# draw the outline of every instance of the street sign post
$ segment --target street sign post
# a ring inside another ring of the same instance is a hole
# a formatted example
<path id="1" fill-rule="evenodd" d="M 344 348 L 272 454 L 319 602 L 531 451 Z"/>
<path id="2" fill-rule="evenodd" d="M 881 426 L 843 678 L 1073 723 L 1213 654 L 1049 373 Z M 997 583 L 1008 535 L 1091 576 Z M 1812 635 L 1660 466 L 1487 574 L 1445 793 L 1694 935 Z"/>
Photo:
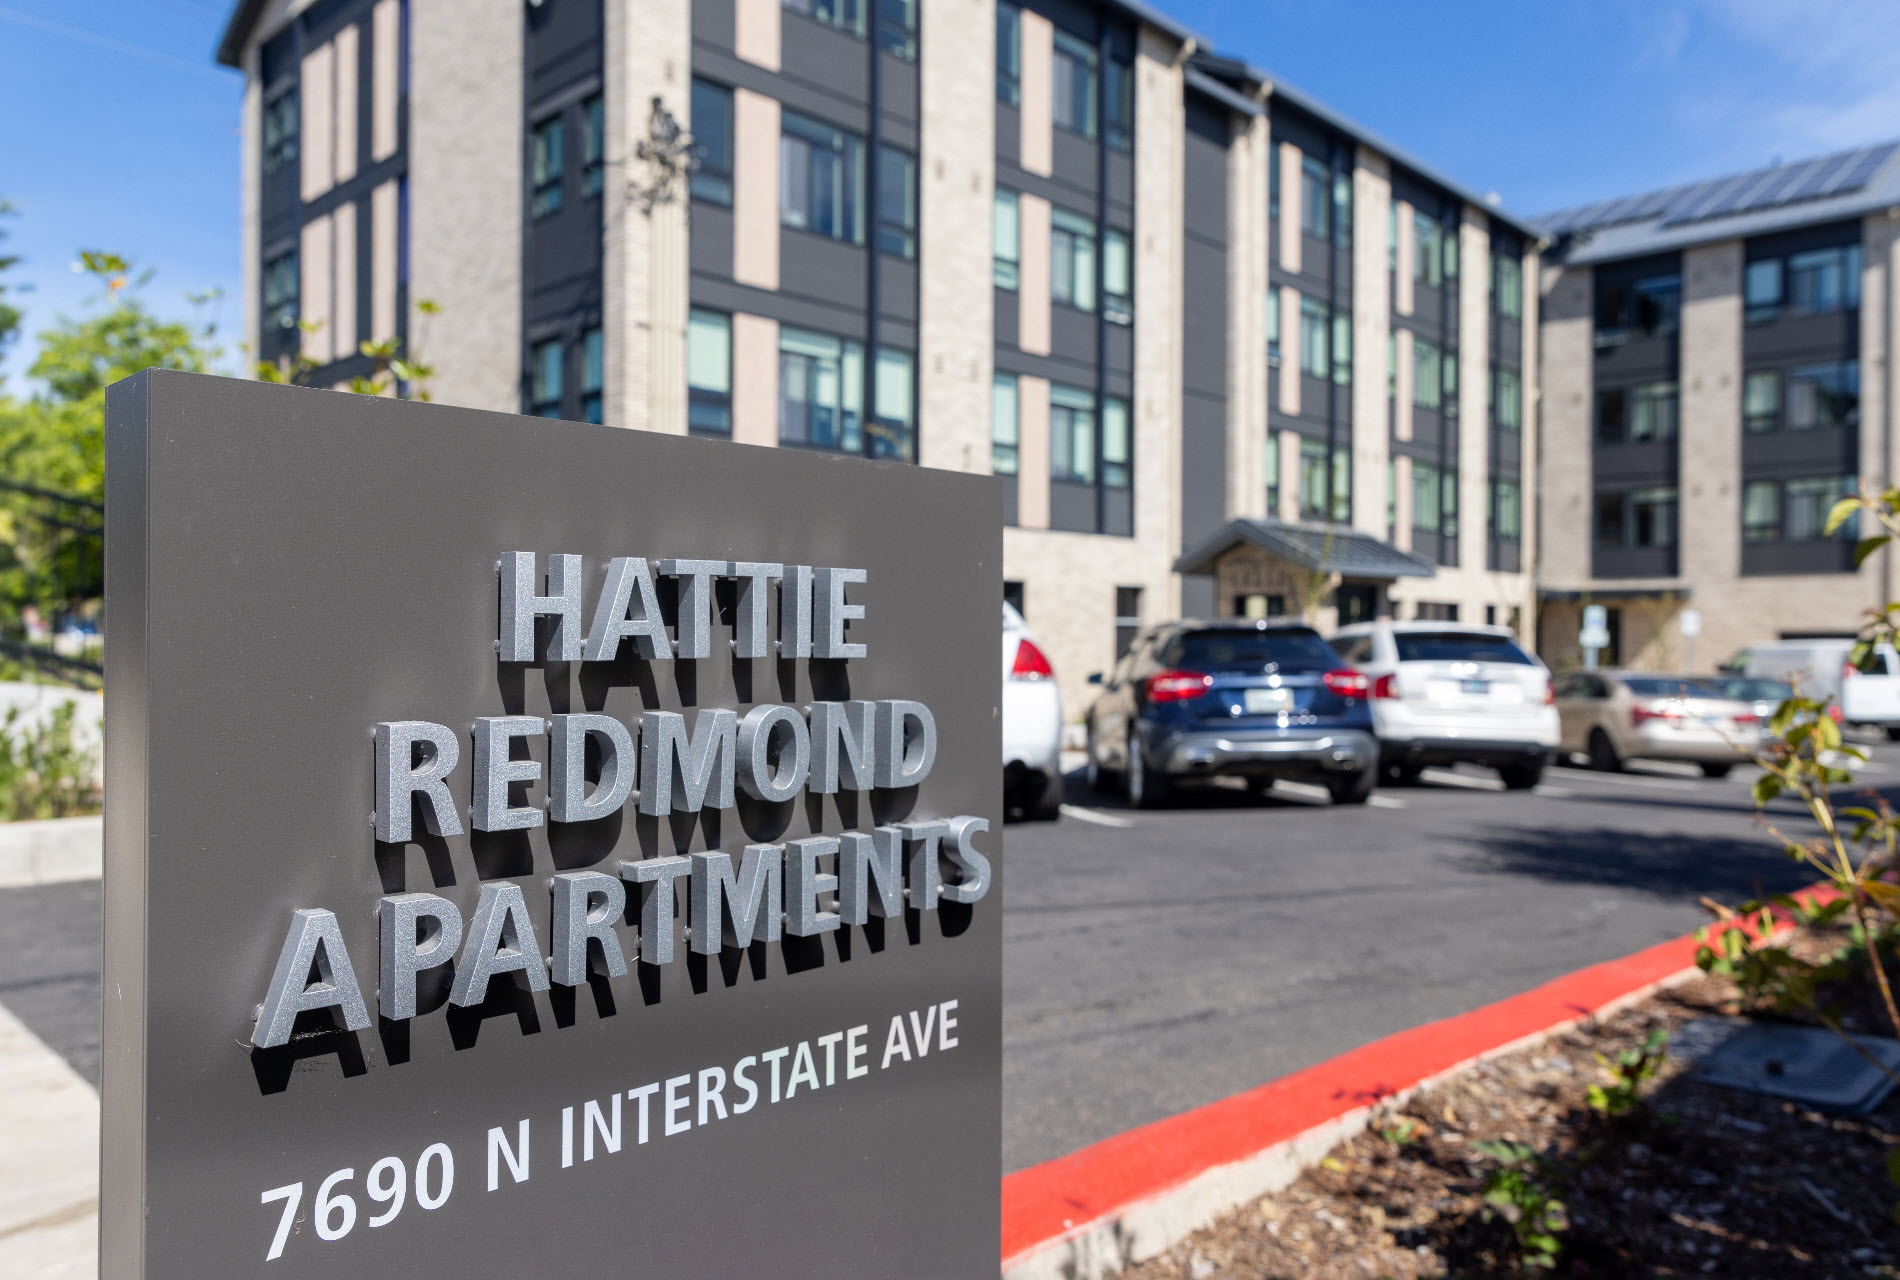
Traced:
<path id="1" fill-rule="evenodd" d="M 1579 635 L 1579 643 L 1584 652 L 1584 665 L 1586 669 L 1597 669 L 1599 652 L 1610 645 L 1606 607 L 1599 605 L 1587 605 L 1583 610 L 1582 624 Z"/>
<path id="2" fill-rule="evenodd" d="M 156 371 L 112 387 L 107 404 L 108 673 L 101 1270 L 111 1277 L 521 1275 L 970 1277 L 999 1262 L 1001 787 L 996 648 L 1001 546 L 1000 493 L 994 480 L 881 463 Z"/>

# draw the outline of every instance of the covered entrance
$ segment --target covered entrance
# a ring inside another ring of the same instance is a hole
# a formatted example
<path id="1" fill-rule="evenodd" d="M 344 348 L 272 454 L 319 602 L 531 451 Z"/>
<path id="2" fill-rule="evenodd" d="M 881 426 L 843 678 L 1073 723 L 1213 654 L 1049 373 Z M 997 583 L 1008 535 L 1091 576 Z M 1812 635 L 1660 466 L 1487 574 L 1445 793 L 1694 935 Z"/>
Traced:
<path id="1" fill-rule="evenodd" d="M 1285 616 L 1304 620 L 1325 632 L 1351 623 L 1392 616 L 1389 586 L 1400 577 L 1434 577 L 1434 565 L 1367 533 L 1337 525 L 1288 523 L 1236 518 L 1180 557 L 1173 568 L 1180 573 L 1214 577 L 1216 609 L 1221 617 L 1260 619 Z"/>

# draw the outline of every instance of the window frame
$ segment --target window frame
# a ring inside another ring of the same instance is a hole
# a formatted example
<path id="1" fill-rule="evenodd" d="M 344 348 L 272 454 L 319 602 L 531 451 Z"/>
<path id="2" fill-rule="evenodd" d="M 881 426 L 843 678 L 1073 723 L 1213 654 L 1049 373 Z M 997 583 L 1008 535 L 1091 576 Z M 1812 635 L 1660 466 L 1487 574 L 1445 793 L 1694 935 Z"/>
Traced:
<path id="1" fill-rule="evenodd" d="M 782 9 L 796 13 L 819 24 L 861 38 L 866 36 L 866 17 L 864 0 L 780 0 Z"/>
<path id="2" fill-rule="evenodd" d="M 531 344 L 529 350 L 529 372 L 527 392 L 527 416 L 558 419 L 563 417 L 566 374 L 566 342 L 558 337 L 550 337 Z"/>
<path id="3" fill-rule="evenodd" d="M 1052 204 L 1050 215 L 1050 244 L 1049 263 L 1050 295 L 1052 303 L 1091 313 L 1096 310 L 1098 230 L 1094 220 Z"/>
<path id="4" fill-rule="evenodd" d="M 600 197 L 605 191 L 605 132 L 604 95 L 595 92 L 582 102 L 580 110 L 582 129 L 582 195 L 583 199 Z"/>
<path id="5" fill-rule="evenodd" d="M 1094 141 L 1097 135 L 1097 78 L 1100 73 L 1098 52 L 1094 45 L 1058 27 L 1054 29 L 1051 56 L 1051 125 Z M 1069 90 L 1065 107 L 1063 89 L 1065 75 Z M 1073 117 L 1079 112 L 1081 117 L 1079 124 Z"/>
<path id="6" fill-rule="evenodd" d="M 1021 387 L 1019 375 L 993 371 L 991 413 L 991 466 L 993 475 L 1019 476 L 1020 470 Z M 1008 424 L 1005 430 L 1001 408 L 1006 399 L 1008 407 Z"/>
<path id="7" fill-rule="evenodd" d="M 777 415 L 778 442 L 780 446 L 862 456 L 865 443 L 863 399 L 864 384 L 863 347 L 857 340 L 815 330 L 781 325 L 779 329 L 779 369 Z M 788 389 L 794 380 L 787 373 L 791 367 L 802 368 L 806 394 L 798 403 L 803 406 L 803 435 L 787 435 Z M 817 411 L 834 416 L 829 440 L 813 439 Z M 825 403 L 812 393 L 827 376 L 835 380 L 837 391 L 835 403 Z"/>
<path id="8" fill-rule="evenodd" d="M 1021 263 L 1021 225 L 1020 192 L 999 186 L 994 189 L 992 228 L 993 285 L 1015 293 L 1020 287 Z M 1009 242 L 1006 253 L 1003 243 L 1006 229 Z"/>
<path id="9" fill-rule="evenodd" d="M 732 428 L 733 318 L 731 314 L 708 308 L 689 308 L 686 350 L 689 434 L 730 438 Z M 695 383 L 696 366 L 694 334 L 697 326 L 699 332 L 706 332 L 708 328 L 716 328 L 721 332 L 724 359 L 720 379 L 713 384 Z"/>
<path id="10" fill-rule="evenodd" d="M 780 112 L 779 226 L 857 246 L 865 244 L 866 222 L 866 166 L 864 141 L 857 133 L 783 107 Z M 830 187 L 830 197 L 836 203 L 829 219 L 819 219 L 819 200 L 822 187 Z M 821 158 L 829 158 L 840 175 L 825 183 Z M 794 201 L 795 186 L 802 186 L 803 201 Z M 792 176 L 802 169 L 800 179 Z M 802 167 L 797 161 L 802 152 Z"/>
<path id="11" fill-rule="evenodd" d="M 301 138 L 301 111 L 300 86 L 294 81 L 281 90 L 270 95 L 262 105 L 260 121 L 260 164 L 263 177 L 270 178 L 285 168 L 296 164 L 300 158 Z"/>
<path id="12" fill-rule="evenodd" d="M 733 153 L 733 94 L 729 87 L 694 76 L 690 91 L 695 164 L 689 176 L 690 198 L 731 208 L 734 196 Z M 718 155 L 714 157 L 705 131 L 706 121 L 702 120 L 702 101 L 708 106 L 717 104 L 719 115 Z"/>
<path id="13" fill-rule="evenodd" d="M 1096 398 L 1092 391 L 1059 383 L 1051 383 L 1049 393 L 1050 478 L 1055 481 L 1093 486 L 1097 481 L 1100 420 Z"/>
<path id="14" fill-rule="evenodd" d="M 295 334 L 299 332 L 301 276 L 299 247 L 293 245 L 264 262 L 260 276 L 261 330 L 267 335 L 276 332 Z M 273 297 L 273 284 L 282 285 L 287 282 L 287 289 Z"/>
<path id="15" fill-rule="evenodd" d="M 1021 105 L 1021 8 L 1005 0 L 998 0 L 996 7 L 997 18 L 996 45 L 996 96 L 998 100 L 1019 109 Z"/>
<path id="16" fill-rule="evenodd" d="M 1332 218 L 1331 170 L 1324 160 L 1302 151 L 1301 156 L 1301 229 L 1303 235 L 1323 240 L 1330 238 Z"/>
<path id="17" fill-rule="evenodd" d="M 556 112 L 533 124 L 529 131 L 528 197 L 530 220 L 534 221 L 560 212 L 564 206 L 565 149 L 565 121 L 562 113 Z"/>
<path id="18" fill-rule="evenodd" d="M 1780 369 L 1756 369 L 1745 372 L 1742 397 L 1743 430 L 1745 434 L 1763 434 L 1779 430 L 1783 426 L 1784 385 L 1783 374 Z M 1772 406 L 1765 408 L 1750 408 L 1755 399 L 1755 389 L 1759 386 L 1772 386 Z"/>
<path id="19" fill-rule="evenodd" d="M 1500 318 L 1522 322 L 1523 316 L 1523 263 L 1516 255 L 1501 254 L 1494 256 L 1494 307 Z"/>
<path id="20" fill-rule="evenodd" d="M 888 143 L 880 143 L 876 168 L 875 235 L 878 251 L 913 262 L 917 255 L 918 215 L 917 159 L 911 152 Z M 894 166 L 900 175 L 901 192 L 897 192 L 903 206 L 895 221 L 888 217 L 887 200 L 893 193 L 886 180 Z"/>
<path id="21" fill-rule="evenodd" d="M 874 11 L 873 22 L 878 49 L 902 60 L 914 63 L 918 60 L 918 6 L 921 0 L 872 0 Z"/>

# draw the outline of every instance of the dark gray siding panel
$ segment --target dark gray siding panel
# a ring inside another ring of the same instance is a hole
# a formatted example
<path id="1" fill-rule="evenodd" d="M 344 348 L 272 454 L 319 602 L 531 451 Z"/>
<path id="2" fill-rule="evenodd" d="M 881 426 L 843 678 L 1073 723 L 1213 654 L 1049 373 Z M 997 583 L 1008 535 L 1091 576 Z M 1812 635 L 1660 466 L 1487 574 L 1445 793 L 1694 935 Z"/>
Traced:
<path id="1" fill-rule="evenodd" d="M 1092 533 L 1096 531 L 1096 486 L 1067 481 L 1053 480 L 1050 485 L 1050 528 L 1055 530 Z"/>
<path id="2" fill-rule="evenodd" d="M 1095 345 L 1098 325 L 1096 315 L 1064 306 L 1051 306 L 1051 338 L 1050 353 L 1052 358 L 1077 365 L 1093 365 L 1095 361 Z"/>
<path id="3" fill-rule="evenodd" d="M 1837 573 L 1848 574 L 1855 572 L 1852 542 L 1829 540 L 1816 542 L 1743 544 L 1741 551 L 1741 571 L 1743 575 L 1758 576 Z"/>
<path id="4" fill-rule="evenodd" d="M 887 118 L 916 125 L 919 114 L 919 76 L 917 64 L 889 53 L 881 52 L 879 64 L 879 107 Z"/>
<path id="5" fill-rule="evenodd" d="M 866 294 L 866 251 L 862 248 L 796 229 L 780 228 L 780 292 L 863 311 Z"/>
<path id="6" fill-rule="evenodd" d="M 1672 547 L 1633 547 L 1607 546 L 1599 544 L 1594 547 L 1593 562 L 1593 576 L 1600 578 L 1627 578 L 1674 577 L 1678 571 L 1676 549 Z"/>
<path id="7" fill-rule="evenodd" d="M 1057 182 L 1081 192 L 1094 192 L 1098 184 L 1098 143 L 1070 130 L 1058 127 L 1053 130 L 1052 177 Z"/>
<path id="8" fill-rule="evenodd" d="M 1743 474 L 1748 479 L 1766 479 L 1800 475 L 1853 474 L 1857 469 L 1859 437 L 1858 424 L 1793 431 L 1784 430 L 1743 436 Z"/>
<path id="9" fill-rule="evenodd" d="M 1593 473 L 1598 483 L 1639 485 L 1647 482 L 1672 483 L 1679 470 L 1679 448 L 1676 440 L 1597 445 L 1593 451 Z"/>
<path id="10" fill-rule="evenodd" d="M 1020 166 L 1021 117 L 1019 109 L 999 100 L 995 107 L 996 145 L 996 157 L 999 165 Z"/>
<path id="11" fill-rule="evenodd" d="M 869 67 L 865 41 L 787 9 L 781 12 L 781 74 L 787 80 L 800 82 L 856 104 L 867 104 L 869 100 Z"/>
<path id="12" fill-rule="evenodd" d="M 1017 292 L 998 288 L 993 290 L 994 300 L 994 340 L 999 347 L 1015 350 L 1019 343 L 1020 299 Z"/>
<path id="13" fill-rule="evenodd" d="M 1520 432 L 1500 431 L 1494 435 L 1495 446 L 1493 464 L 1494 471 L 1505 476 L 1512 476 L 1518 474 L 1521 468 L 1522 436 Z"/>
<path id="14" fill-rule="evenodd" d="M 1127 325 L 1108 325 L 1106 337 L 1106 367 L 1112 383 L 1118 377 L 1131 377 L 1133 372 L 1133 328 Z"/>
<path id="15" fill-rule="evenodd" d="M 733 274 L 733 214 L 727 207 L 695 201 L 691 209 L 691 228 L 689 240 L 691 270 L 729 279 Z"/>
<path id="16" fill-rule="evenodd" d="M 1523 360 L 1522 325 L 1516 322 L 1506 321 L 1499 323 L 1496 330 L 1496 348 L 1494 352 L 1494 360 L 1503 367 L 1522 370 Z"/>
<path id="17" fill-rule="evenodd" d="M 914 324 L 918 316 L 918 268 L 916 262 L 887 255 L 882 255 L 879 261 L 879 277 L 880 311 L 884 317 L 901 319 Z"/>
<path id="18" fill-rule="evenodd" d="M 1183 618 L 1211 618 L 1229 616 L 1232 608 L 1219 608 L 1215 599 L 1215 578 L 1203 575 L 1189 575 L 1182 578 L 1181 587 L 1181 613 Z"/>
<path id="19" fill-rule="evenodd" d="M 1107 197 L 1110 205 L 1111 221 L 1123 224 L 1124 217 L 1131 221 L 1132 217 L 1134 177 L 1133 160 L 1131 154 L 1116 150 L 1109 150 L 1107 167 Z"/>
<path id="20" fill-rule="evenodd" d="M 1104 518 L 1103 533 L 1118 536 L 1133 536 L 1132 493 L 1127 489 L 1106 488 L 1103 492 L 1103 504 Z"/>
<path id="21" fill-rule="evenodd" d="M 735 0 L 693 0 L 692 19 L 692 34 L 695 41 L 705 43 L 729 52 L 735 48 Z"/>
<path id="22" fill-rule="evenodd" d="M 1190 394 L 1183 399 L 1181 540 L 1184 546 L 1195 545 L 1218 529 L 1225 521 L 1227 432 L 1224 400 Z"/>

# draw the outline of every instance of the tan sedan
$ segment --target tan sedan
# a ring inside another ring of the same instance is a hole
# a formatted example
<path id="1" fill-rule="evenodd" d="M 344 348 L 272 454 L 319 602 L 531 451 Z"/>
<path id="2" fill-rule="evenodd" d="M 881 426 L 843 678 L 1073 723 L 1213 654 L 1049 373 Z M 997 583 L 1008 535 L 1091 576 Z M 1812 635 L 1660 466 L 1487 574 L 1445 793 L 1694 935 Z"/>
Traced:
<path id="1" fill-rule="evenodd" d="M 1602 670 L 1565 673 L 1554 678 L 1553 689 L 1560 722 L 1560 756 L 1584 753 L 1597 770 L 1618 771 L 1628 759 L 1674 760 L 1697 764 L 1707 777 L 1721 778 L 1759 747 L 1764 723 L 1754 704 L 1727 697 L 1721 688 L 1706 678 Z"/>

